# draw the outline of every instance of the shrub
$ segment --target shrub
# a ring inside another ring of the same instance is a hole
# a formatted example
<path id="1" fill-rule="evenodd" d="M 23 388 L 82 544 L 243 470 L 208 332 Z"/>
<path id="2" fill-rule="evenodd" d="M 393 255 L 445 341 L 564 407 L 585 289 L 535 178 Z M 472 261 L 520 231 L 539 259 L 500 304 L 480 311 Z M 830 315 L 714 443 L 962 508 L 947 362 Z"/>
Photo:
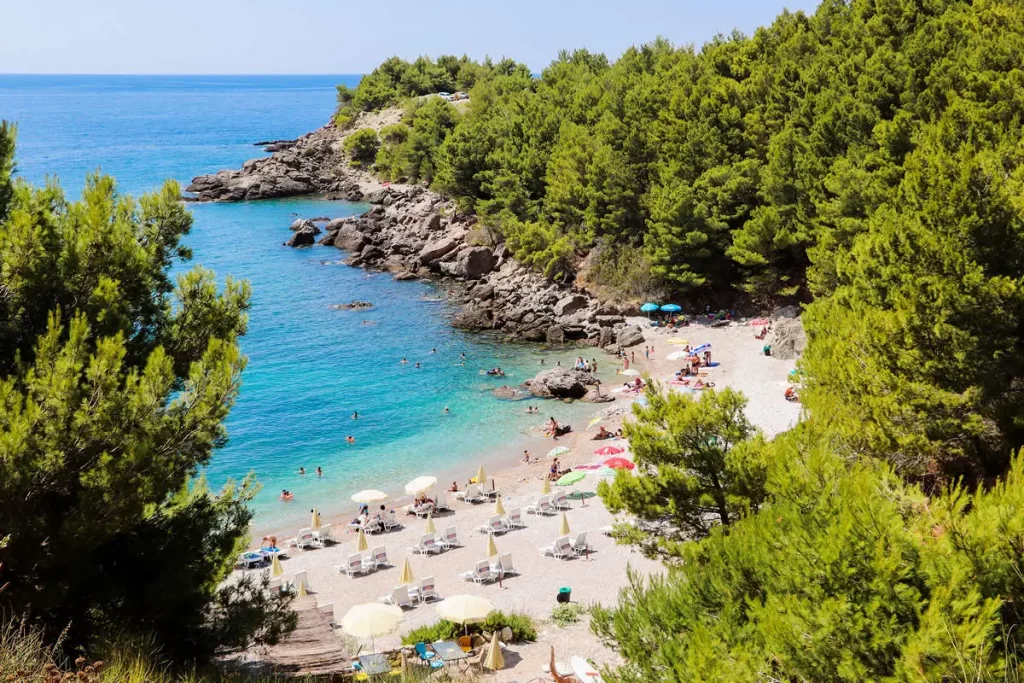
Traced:
<path id="1" fill-rule="evenodd" d="M 585 607 L 578 603 L 565 603 L 556 606 L 552 612 L 551 618 L 554 623 L 560 627 L 564 627 L 579 622 L 582 616 L 587 611 Z"/>
<path id="2" fill-rule="evenodd" d="M 414 629 L 403 637 L 403 644 L 409 645 L 421 642 L 434 642 L 440 640 L 453 640 L 467 632 L 469 635 L 486 632 L 490 633 L 508 627 L 513 633 L 513 642 L 532 641 L 536 640 L 537 634 L 534 622 L 528 615 L 520 613 L 506 614 L 500 611 L 496 611 L 483 622 L 471 624 L 467 627 L 445 620 L 441 620 L 435 623 Z"/>
<path id="3" fill-rule="evenodd" d="M 375 130 L 366 128 L 354 132 L 345 139 L 344 146 L 345 151 L 351 155 L 353 165 L 363 165 L 372 163 L 375 159 L 380 145 L 380 141 Z"/>

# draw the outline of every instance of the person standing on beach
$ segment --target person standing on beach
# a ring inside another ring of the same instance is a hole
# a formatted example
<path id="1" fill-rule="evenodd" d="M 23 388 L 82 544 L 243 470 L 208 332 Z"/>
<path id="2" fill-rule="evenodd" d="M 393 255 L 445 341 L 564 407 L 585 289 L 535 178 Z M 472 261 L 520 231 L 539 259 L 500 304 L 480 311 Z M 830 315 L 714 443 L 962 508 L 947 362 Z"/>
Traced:
<path id="1" fill-rule="evenodd" d="M 645 359 L 649 361 L 650 359 L 650 354 L 649 347 L 645 346 Z"/>

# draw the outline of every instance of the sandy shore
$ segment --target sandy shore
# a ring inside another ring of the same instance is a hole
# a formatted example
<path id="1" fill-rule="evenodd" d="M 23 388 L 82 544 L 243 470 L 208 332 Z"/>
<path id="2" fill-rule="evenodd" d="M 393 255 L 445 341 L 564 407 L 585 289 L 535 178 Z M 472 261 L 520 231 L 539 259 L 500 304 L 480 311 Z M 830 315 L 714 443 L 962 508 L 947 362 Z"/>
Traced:
<path id="1" fill-rule="evenodd" d="M 563 630 L 549 620 L 558 588 L 570 586 L 574 603 L 613 605 L 626 581 L 627 566 L 645 576 L 663 571 L 662 566 L 599 532 L 614 520 L 597 497 L 582 501 L 573 500 L 566 515 L 573 534 L 586 531 L 593 553 L 588 557 L 564 560 L 541 556 L 540 548 L 555 541 L 562 517 L 524 515 L 526 527 L 495 537 L 500 553 L 511 553 L 518 574 L 498 583 L 478 585 L 458 578 L 486 555 L 486 534 L 477 531 L 493 513 L 493 503 L 474 505 L 448 499 L 455 511 L 435 518 L 438 531 L 455 525 L 463 546 L 428 558 L 408 552 L 424 532 L 424 520 L 399 514 L 404 528 L 369 538 L 370 547 L 385 546 L 392 567 L 351 579 L 336 570 L 355 549 L 356 535 L 344 531 L 350 514 L 332 520 L 339 543 L 326 548 L 292 553 L 284 562 L 286 576 L 305 570 L 318 604 L 332 603 L 338 620 L 354 605 L 375 600 L 396 586 L 404 559 L 408 556 L 417 579 L 433 575 L 440 597 L 462 594 L 480 595 L 490 600 L 497 609 L 529 613 L 538 623 L 538 642 L 508 646 L 505 668 L 493 681 L 528 680 L 542 675 L 541 666 L 548 661 L 550 645 L 554 645 L 559 660 L 578 654 L 600 664 L 618 664 L 617 654 L 606 648 L 590 632 L 586 620 Z M 714 365 L 701 379 L 742 391 L 749 398 L 748 418 L 769 437 L 796 424 L 801 408 L 783 399 L 789 373 L 796 363 L 763 356 L 754 329 L 738 323 L 718 329 L 696 324 L 672 333 L 648 327 L 645 319 L 639 319 L 654 354 L 646 358 L 645 344 L 630 349 L 637 370 L 664 384 L 682 364 L 665 357 L 683 347 L 667 343 L 671 337 L 687 339 L 693 344 L 711 343 Z M 592 451 L 609 443 L 629 449 L 626 441 L 591 441 L 600 425 L 614 431 L 628 415 L 634 396 L 619 392 L 614 403 L 594 406 L 593 416 L 603 416 L 598 425 L 574 424 L 574 433 L 558 440 L 536 440 L 509 450 L 520 454 L 526 446 L 540 462 L 528 465 L 510 461 L 488 473 L 500 489 L 505 510 L 525 508 L 538 494 L 550 463 L 545 450 L 557 445 L 572 449 L 560 459 L 569 466 L 601 461 Z M 397 633 L 375 639 L 372 644 L 378 650 L 397 647 L 404 632 L 437 621 L 437 611 L 428 603 L 408 610 Z M 575 488 L 593 492 L 597 481 L 591 474 Z M 475 474 L 476 463 L 466 464 L 459 485 Z M 405 482 L 385 482 L 382 487 L 395 489 Z M 359 643 L 365 653 L 372 643 Z M 344 637 L 354 651 L 356 642 Z M 605 355 L 604 363 L 615 362 Z"/>

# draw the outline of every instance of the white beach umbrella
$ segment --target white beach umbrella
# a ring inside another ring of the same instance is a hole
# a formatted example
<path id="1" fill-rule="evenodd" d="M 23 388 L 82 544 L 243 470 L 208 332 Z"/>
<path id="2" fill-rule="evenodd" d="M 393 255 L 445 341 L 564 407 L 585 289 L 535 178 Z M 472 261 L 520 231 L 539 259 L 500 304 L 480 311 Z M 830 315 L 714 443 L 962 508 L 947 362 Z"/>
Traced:
<path id="1" fill-rule="evenodd" d="M 369 489 L 360 491 L 352 495 L 351 498 L 354 502 L 363 503 L 370 503 L 379 502 L 387 499 L 388 495 L 378 490 Z"/>
<path id="2" fill-rule="evenodd" d="M 679 360 L 687 358 L 690 354 L 683 351 L 678 351 L 669 354 L 666 356 L 667 360 L 673 360 L 671 361 Z"/>
<path id="3" fill-rule="evenodd" d="M 403 618 L 402 610 L 397 606 L 378 603 L 369 603 L 354 606 L 346 613 L 341 622 L 342 630 L 349 635 L 359 638 L 373 638 L 377 636 L 389 634 L 395 630 Z"/>
<path id="4" fill-rule="evenodd" d="M 437 478 L 432 476 L 419 476 L 405 485 L 405 493 L 408 495 L 416 495 L 424 492 L 435 486 L 437 482 Z"/>
<path id="5" fill-rule="evenodd" d="M 631 368 L 619 371 L 618 374 L 628 376 L 638 376 L 641 374 L 638 370 Z"/>
<path id="6" fill-rule="evenodd" d="M 457 595 L 446 598 L 437 604 L 437 611 L 442 618 L 455 623 L 466 624 L 482 622 L 494 611 L 493 605 L 487 600 L 481 597 L 470 595 Z"/>

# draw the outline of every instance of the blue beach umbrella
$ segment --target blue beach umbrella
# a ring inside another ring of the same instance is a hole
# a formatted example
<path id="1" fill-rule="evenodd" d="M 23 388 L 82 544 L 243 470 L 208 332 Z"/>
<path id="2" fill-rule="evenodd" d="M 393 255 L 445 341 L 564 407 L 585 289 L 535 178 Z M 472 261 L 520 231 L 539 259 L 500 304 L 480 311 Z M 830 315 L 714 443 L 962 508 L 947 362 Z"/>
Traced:
<path id="1" fill-rule="evenodd" d="M 642 304 L 640 311 L 648 313 L 649 317 L 651 312 L 659 311 L 659 304 L 655 303 L 649 303 Z"/>
<path id="2" fill-rule="evenodd" d="M 681 312 L 681 306 L 674 304 L 667 304 L 660 307 L 660 310 L 664 312 L 669 312 L 673 313 L 677 312 Z"/>

